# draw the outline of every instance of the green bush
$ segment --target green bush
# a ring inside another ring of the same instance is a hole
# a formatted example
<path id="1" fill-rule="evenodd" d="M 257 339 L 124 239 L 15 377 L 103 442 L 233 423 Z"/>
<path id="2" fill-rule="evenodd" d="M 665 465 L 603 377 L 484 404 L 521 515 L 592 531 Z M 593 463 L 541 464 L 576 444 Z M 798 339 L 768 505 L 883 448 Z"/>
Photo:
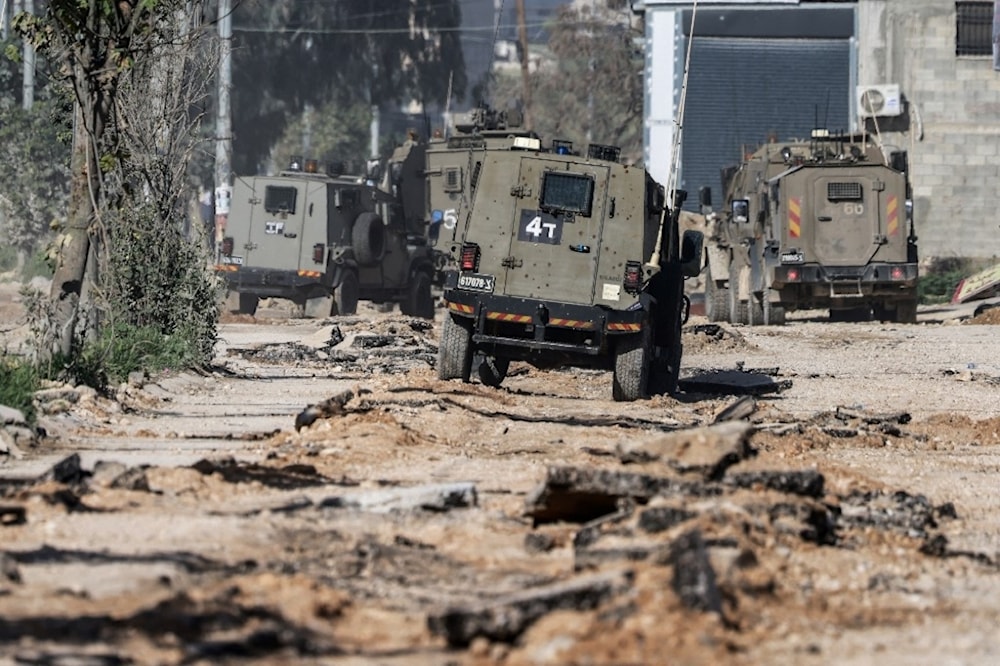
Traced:
<path id="1" fill-rule="evenodd" d="M 54 273 L 53 267 L 44 250 L 40 250 L 31 255 L 22 268 L 21 280 L 26 284 L 36 277 L 43 277 L 51 279 Z"/>
<path id="2" fill-rule="evenodd" d="M 0 360 L 0 404 L 20 410 L 30 423 L 34 420 L 35 414 L 32 398 L 34 392 L 40 388 L 41 378 L 37 368 L 33 365 L 25 361 L 11 357 L 3 356 Z"/>
<path id="3" fill-rule="evenodd" d="M 946 258 L 937 260 L 923 270 L 918 280 L 918 293 L 920 302 L 926 304 L 942 304 L 950 301 L 959 283 L 965 278 L 985 268 L 984 262 L 960 258 Z"/>
<path id="4" fill-rule="evenodd" d="M 66 369 L 78 382 L 85 383 L 101 390 L 109 383 L 117 383 L 126 379 L 131 372 L 140 371 L 155 373 L 163 370 L 189 368 L 202 364 L 205 359 L 199 338 L 188 331 L 179 331 L 174 334 L 165 334 L 153 326 L 139 327 L 122 323 L 102 329 L 100 339 L 86 345 L 74 365 Z"/>

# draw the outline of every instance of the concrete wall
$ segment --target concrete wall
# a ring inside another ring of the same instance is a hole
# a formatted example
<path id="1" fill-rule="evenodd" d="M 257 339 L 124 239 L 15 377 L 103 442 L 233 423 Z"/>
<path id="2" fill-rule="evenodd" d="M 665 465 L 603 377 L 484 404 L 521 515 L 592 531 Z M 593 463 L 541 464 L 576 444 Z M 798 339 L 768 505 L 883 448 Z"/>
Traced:
<path id="1" fill-rule="evenodd" d="M 921 257 L 951 256 L 985 258 L 1000 257 L 1000 217 L 996 213 L 1000 199 L 1000 72 L 994 71 L 991 57 L 959 57 L 955 55 L 956 20 L 953 0 L 858 0 L 858 83 L 898 83 L 909 105 L 910 131 L 887 134 L 886 141 L 909 151 L 916 227 Z"/>

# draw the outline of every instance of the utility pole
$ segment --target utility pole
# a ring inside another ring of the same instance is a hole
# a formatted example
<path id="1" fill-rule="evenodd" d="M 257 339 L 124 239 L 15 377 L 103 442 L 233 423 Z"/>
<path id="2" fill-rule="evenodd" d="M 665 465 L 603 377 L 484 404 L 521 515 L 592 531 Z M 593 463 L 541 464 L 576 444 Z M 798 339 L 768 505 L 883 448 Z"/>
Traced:
<path id="1" fill-rule="evenodd" d="M 33 107 L 34 91 L 35 55 L 35 51 L 29 39 L 25 39 L 23 45 L 23 89 L 22 106 L 24 110 L 29 110 Z M 34 14 L 34 0 L 24 0 L 24 12 L 28 14 Z M 4 22 L 6 27 L 6 10 Z"/>
<path id="2" fill-rule="evenodd" d="M 4 42 L 9 38 L 10 30 L 10 2 L 7 0 L 0 0 L 0 36 Z"/>
<path id="3" fill-rule="evenodd" d="M 525 4 L 524 0 L 517 0 L 517 10 L 519 33 L 519 38 L 521 49 L 522 98 L 525 128 L 529 130 L 533 129 L 533 125 L 531 113 L 531 96 L 529 74 L 529 60 L 525 8 Z"/>
<path id="4" fill-rule="evenodd" d="M 218 19 L 218 32 L 220 40 L 220 56 L 218 76 L 215 175 L 215 242 L 216 252 L 220 251 L 230 209 L 232 189 L 230 183 L 232 144 L 231 111 L 230 93 L 232 86 L 232 69 L 231 52 L 232 30 L 232 0 L 219 0 Z"/>

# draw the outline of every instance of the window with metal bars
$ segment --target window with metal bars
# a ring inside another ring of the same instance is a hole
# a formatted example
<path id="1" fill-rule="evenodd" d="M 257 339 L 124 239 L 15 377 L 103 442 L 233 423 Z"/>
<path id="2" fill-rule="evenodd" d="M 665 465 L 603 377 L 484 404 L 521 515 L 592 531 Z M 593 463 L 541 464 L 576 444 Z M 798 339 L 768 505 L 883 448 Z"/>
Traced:
<path id="1" fill-rule="evenodd" d="M 956 56 L 993 56 L 993 37 L 992 33 L 994 10 L 994 1 L 959 1 L 955 3 L 956 13 Z"/>
<path id="2" fill-rule="evenodd" d="M 828 201 L 862 200 L 862 187 L 860 183 L 856 182 L 829 182 L 827 185 L 828 195 Z"/>

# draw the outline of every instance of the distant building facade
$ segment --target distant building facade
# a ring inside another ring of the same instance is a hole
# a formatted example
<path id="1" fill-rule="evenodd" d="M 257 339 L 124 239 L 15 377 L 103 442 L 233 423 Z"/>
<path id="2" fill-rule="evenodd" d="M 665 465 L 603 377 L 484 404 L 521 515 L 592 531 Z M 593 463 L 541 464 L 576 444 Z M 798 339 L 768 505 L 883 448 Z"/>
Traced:
<path id="1" fill-rule="evenodd" d="M 922 256 L 988 258 L 1000 256 L 1000 220 L 996 214 L 1000 173 L 1000 71 L 994 70 L 993 23 L 997 2 L 942 0 L 858 0 L 852 3 L 797 0 L 702 0 L 696 4 L 671 0 L 635 0 L 632 8 L 645 15 L 646 31 L 645 163 L 659 181 L 667 184 L 674 161 L 674 130 L 682 125 L 677 186 L 689 191 L 689 207 L 696 205 L 698 188 L 711 187 L 720 206 L 720 170 L 769 138 L 807 137 L 815 126 L 833 131 L 878 127 L 887 146 L 908 151 L 913 193 L 913 211 Z M 690 64 L 686 81 L 684 75 L 690 45 Z M 684 90 L 683 120 L 678 112 Z"/>

